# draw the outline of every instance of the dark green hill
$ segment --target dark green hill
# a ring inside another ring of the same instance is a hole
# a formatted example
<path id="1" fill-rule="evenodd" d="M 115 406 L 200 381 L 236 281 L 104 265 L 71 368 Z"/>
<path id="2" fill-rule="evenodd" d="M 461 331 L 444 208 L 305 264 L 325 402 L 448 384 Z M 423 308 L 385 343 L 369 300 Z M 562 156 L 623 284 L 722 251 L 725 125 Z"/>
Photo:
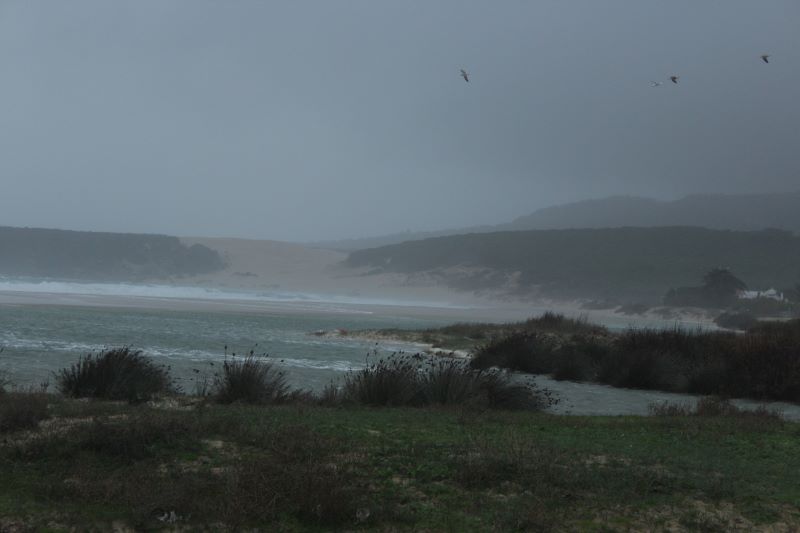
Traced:
<path id="1" fill-rule="evenodd" d="M 619 196 L 575 202 L 543 208 L 504 224 L 425 232 L 410 232 L 366 238 L 317 243 L 321 247 L 350 251 L 394 244 L 408 241 L 460 234 L 549 229 L 692 226 L 726 230 L 751 231 L 774 228 L 800 232 L 800 192 L 755 194 L 712 194 L 692 195 L 673 201 L 664 201 L 647 198 L 628 196 Z"/>
<path id="2" fill-rule="evenodd" d="M 501 232 L 441 237 L 352 252 L 346 263 L 353 267 L 371 267 L 373 272 L 425 273 L 450 286 L 471 290 L 494 289 L 525 293 L 538 292 L 546 296 L 643 300 L 652 303 L 660 302 L 667 290 L 674 287 L 696 285 L 710 268 L 719 266 L 729 268 L 752 288 L 791 287 L 800 281 L 800 238 L 788 232 L 776 230 L 749 232 L 725 231 L 691 227 L 663 227 L 653 228 L 574 229 Z"/>
<path id="3" fill-rule="evenodd" d="M 158 235 L 106 233 L 24 228 L 0 227 L 0 276 L 18 276 L 107 281 L 129 281 L 147 278 L 159 278 L 206 273 L 221 269 L 224 265 L 221 257 L 216 251 L 201 245 L 185 246 L 177 237 Z"/>
<path id="4" fill-rule="evenodd" d="M 660 201 L 641 197 L 618 196 L 572 203 L 540 209 L 529 215 L 517 218 L 510 224 L 496 229 L 509 230 L 555 229 L 568 228 L 642 227 L 688 226 L 747 231 L 775 228 L 798 232 L 800 228 L 800 192 L 773 194 L 742 194 L 736 195 L 714 194 L 692 195 L 673 201 Z"/>

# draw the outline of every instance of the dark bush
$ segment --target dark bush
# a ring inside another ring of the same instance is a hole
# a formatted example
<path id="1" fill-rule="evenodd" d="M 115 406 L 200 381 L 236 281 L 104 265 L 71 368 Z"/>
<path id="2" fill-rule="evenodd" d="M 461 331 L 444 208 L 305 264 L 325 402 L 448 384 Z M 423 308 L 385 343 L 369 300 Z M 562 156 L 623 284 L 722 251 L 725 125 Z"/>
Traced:
<path id="1" fill-rule="evenodd" d="M 787 341 L 791 341 L 800 342 L 800 319 L 794 319 L 783 321 L 759 321 L 748 329 L 748 333 L 755 334 L 762 334 L 774 336 L 778 336 Z"/>
<path id="2" fill-rule="evenodd" d="M 10 432 L 36 428 L 41 420 L 49 418 L 48 407 L 48 397 L 45 393 L 21 392 L 5 392 L 0 394 L 0 433 Z"/>
<path id="3" fill-rule="evenodd" d="M 466 361 L 451 359 L 440 359 L 431 362 L 427 370 L 420 378 L 425 397 L 425 403 L 429 403 L 445 405 L 462 404 L 478 400 L 484 395 L 482 390 L 483 372 L 472 370 Z"/>
<path id="4" fill-rule="evenodd" d="M 420 377 L 426 404 L 453 405 L 469 405 L 511 410 L 524 409 L 537 409 L 545 407 L 549 402 L 549 396 L 536 390 L 530 383 L 514 382 L 507 373 L 497 370 L 473 370 L 465 360 L 441 359 L 430 361 Z"/>
<path id="5" fill-rule="evenodd" d="M 539 390 L 532 383 L 513 382 L 507 373 L 496 371 L 483 371 L 482 387 L 486 392 L 489 406 L 496 409 L 515 410 L 533 410 L 542 409 L 554 404 L 558 401 L 548 390 Z"/>
<path id="6" fill-rule="evenodd" d="M 641 389 L 653 389 L 671 391 L 681 391 L 686 389 L 686 378 L 682 376 L 679 367 L 678 359 L 674 354 L 667 351 L 645 350 L 641 349 L 634 351 L 614 351 L 601 363 L 598 375 L 598 381 L 619 387 Z"/>
<path id="7" fill-rule="evenodd" d="M 55 374 L 57 388 L 64 396 L 97 398 L 135 402 L 146 401 L 157 395 L 174 391 L 167 370 L 162 366 L 157 365 L 150 359 L 142 355 L 142 351 L 135 351 L 126 347 L 106 351 L 96 355 L 89 354 L 67 369 L 63 369 Z"/>
<path id="8" fill-rule="evenodd" d="M 219 403 L 228 403 L 239 402 L 255 404 L 268 404 L 284 402 L 288 397 L 290 392 L 284 373 L 278 370 L 272 363 L 252 354 L 242 358 L 233 357 L 226 359 L 223 365 L 222 372 L 215 377 L 213 389 L 213 396 Z"/>
<path id="9" fill-rule="evenodd" d="M 559 380 L 586 381 L 596 380 L 599 367 L 609 356 L 610 346 L 604 339 L 590 336 L 576 336 L 560 346 L 554 359 L 554 366 L 552 370 L 553 378 Z"/>
<path id="10" fill-rule="evenodd" d="M 479 347 L 476 351 L 471 362 L 472 368 L 481 369 L 497 367 L 524 372 L 539 374 L 551 373 L 554 362 L 554 349 L 552 340 L 542 334 L 522 332 L 513 334 L 492 341 Z"/>
<path id="11" fill-rule="evenodd" d="M 751 328 L 759 322 L 752 314 L 741 312 L 725 312 L 716 317 L 714 321 L 715 324 L 722 328 L 738 330 L 746 330 Z"/>
<path id="12" fill-rule="evenodd" d="M 548 311 L 538 317 L 534 317 L 527 320 L 522 324 L 522 330 L 530 332 L 542 332 L 572 334 L 607 334 L 608 330 L 604 327 L 596 324 L 589 323 L 587 318 L 584 316 L 577 318 L 568 318 L 561 314 L 550 312 Z"/>
<path id="13" fill-rule="evenodd" d="M 453 359 L 431 359 L 418 354 L 413 356 L 396 355 L 372 364 L 362 370 L 348 373 L 341 391 L 332 385 L 326 388 L 325 402 L 343 401 L 378 406 L 415 406 L 438 405 L 478 406 L 505 409 L 540 409 L 552 401 L 544 391 L 539 391 L 529 384 L 520 382 L 516 383 L 504 372 L 497 370 L 472 369 L 467 362 Z"/>
<path id="14" fill-rule="evenodd" d="M 421 405 L 425 400 L 420 389 L 418 373 L 422 365 L 422 356 L 405 357 L 401 355 L 371 363 L 362 370 L 348 373 L 345 377 L 342 395 L 345 400 L 367 405 L 380 406 L 392 406 Z"/>
<path id="15" fill-rule="evenodd" d="M 592 361 L 589 355 L 571 346 L 558 351 L 558 356 L 555 361 L 553 371 L 553 378 L 557 380 L 580 381 L 584 381 L 592 379 L 595 374 L 595 369 Z"/>

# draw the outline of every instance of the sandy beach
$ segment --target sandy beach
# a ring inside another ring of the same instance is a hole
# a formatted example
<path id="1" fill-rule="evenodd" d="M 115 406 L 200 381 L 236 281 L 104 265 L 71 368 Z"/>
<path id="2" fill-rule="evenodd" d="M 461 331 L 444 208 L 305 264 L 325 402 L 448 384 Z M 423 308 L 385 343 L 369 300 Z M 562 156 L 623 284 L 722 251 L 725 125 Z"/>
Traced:
<path id="1" fill-rule="evenodd" d="M 43 305 L 228 312 L 307 315 L 358 314 L 424 318 L 448 322 L 495 322 L 518 321 L 550 311 L 619 329 L 630 326 L 704 328 L 714 327 L 712 317 L 697 310 L 652 310 L 636 315 L 625 315 L 610 309 L 584 309 L 579 301 L 529 300 L 455 290 L 429 280 L 397 274 L 371 274 L 342 265 L 347 253 L 277 241 L 213 238 L 182 238 L 185 245 L 202 244 L 220 252 L 226 263 L 225 269 L 215 273 L 168 279 L 150 279 L 135 283 L 31 282 L 21 285 L 10 283 L 0 286 L 0 305 Z"/>

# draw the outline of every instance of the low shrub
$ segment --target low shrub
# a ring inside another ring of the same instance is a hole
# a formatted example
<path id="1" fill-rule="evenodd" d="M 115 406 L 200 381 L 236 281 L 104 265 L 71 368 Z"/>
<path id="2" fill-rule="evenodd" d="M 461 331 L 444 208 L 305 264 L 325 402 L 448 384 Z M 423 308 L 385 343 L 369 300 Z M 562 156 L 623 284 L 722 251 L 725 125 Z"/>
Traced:
<path id="1" fill-rule="evenodd" d="M 530 332 L 540 332 L 570 334 L 593 334 L 600 335 L 609 333 L 606 327 L 590 323 L 586 317 L 582 316 L 578 318 L 569 318 L 561 314 L 547 311 L 540 316 L 531 318 L 522 323 L 522 330 Z"/>
<path id="2" fill-rule="evenodd" d="M 714 319 L 714 323 L 718 326 L 722 328 L 737 330 L 747 330 L 757 325 L 758 321 L 754 315 L 743 312 L 726 312 L 721 314 Z"/>
<path id="3" fill-rule="evenodd" d="M 551 373 L 554 362 L 554 349 L 552 341 L 544 335 L 536 333 L 522 332 L 513 334 L 494 340 L 479 347 L 476 351 L 471 361 L 472 368 L 483 369 L 494 367 L 498 367 L 518 371 L 537 374 Z"/>
<path id="4" fill-rule="evenodd" d="M 489 407 L 496 409 L 515 410 L 536 410 L 546 408 L 558 402 L 550 391 L 536 388 L 531 382 L 513 382 L 509 375 L 500 371 L 483 371 L 481 386 L 486 392 Z"/>
<path id="5" fill-rule="evenodd" d="M 224 361 L 221 373 L 215 376 L 212 395 L 215 400 L 220 403 L 227 403 L 240 402 L 254 404 L 271 404 L 285 402 L 291 392 L 284 373 L 276 368 L 274 364 L 251 352 L 248 356 L 242 358 L 230 357 Z"/>
<path id="6" fill-rule="evenodd" d="M 38 427 L 40 421 L 49 418 L 48 407 L 48 397 L 45 393 L 27 392 L 5 392 L 0 395 L 0 433 L 31 429 Z"/>
<path id="7" fill-rule="evenodd" d="M 774 336 L 778 336 L 784 339 L 793 339 L 800 342 L 800 319 L 794 319 L 782 321 L 759 321 L 748 329 L 748 333 L 755 334 L 762 334 Z"/>
<path id="8" fill-rule="evenodd" d="M 83 397 L 134 402 L 146 401 L 157 395 L 174 391 L 167 369 L 156 364 L 137 350 L 131 350 L 129 346 L 105 351 L 97 355 L 90 354 L 80 358 L 78 362 L 69 368 L 61 370 L 55 374 L 57 389 L 65 396 L 77 398 Z"/>
<path id="9" fill-rule="evenodd" d="M 371 363 L 364 369 L 348 373 L 345 377 L 342 393 L 343 400 L 367 405 L 378 406 L 394 406 L 421 405 L 425 401 L 420 389 L 418 372 L 422 366 L 422 356 L 395 356 Z"/>
<path id="10" fill-rule="evenodd" d="M 760 406 L 754 409 L 742 409 L 733 404 L 730 400 L 714 396 L 708 396 L 697 399 L 694 404 L 681 402 L 680 403 L 668 402 L 654 403 L 649 406 L 650 415 L 671 417 L 680 416 L 721 417 L 758 418 L 779 421 L 783 420 L 780 412 Z"/>
<path id="11" fill-rule="evenodd" d="M 561 345 L 556 353 L 552 370 L 553 378 L 558 380 L 587 381 L 596 380 L 599 367 L 608 357 L 610 349 L 608 343 L 595 337 L 587 336 L 577 336 Z"/>
<path id="12" fill-rule="evenodd" d="M 472 371 L 467 362 L 453 359 L 440 359 L 430 363 L 425 373 L 420 377 L 426 403 L 430 403 L 444 405 L 461 404 L 478 401 L 482 395 L 482 385 L 484 375 L 483 371 Z"/>
<path id="13" fill-rule="evenodd" d="M 551 403 L 550 396 L 536 389 L 532 384 L 524 382 L 514 382 L 508 374 L 499 370 L 473 370 L 466 361 L 447 359 L 431 361 L 420 377 L 426 404 L 451 405 L 468 405 L 510 410 L 529 409 L 540 409 Z"/>
<path id="14" fill-rule="evenodd" d="M 686 389 L 687 378 L 683 376 L 679 368 L 679 359 L 675 354 L 665 351 L 640 349 L 633 351 L 627 351 L 617 350 L 613 351 L 601 363 L 598 374 L 598 381 L 618 387 L 641 389 L 652 389 L 670 391 L 682 391 Z"/>
<path id="15" fill-rule="evenodd" d="M 338 401 L 357 403 L 376 406 L 421 406 L 434 405 L 486 407 L 504 409 L 537 409 L 552 403 L 551 397 L 544 391 L 539 391 L 530 383 L 513 381 L 509 375 L 502 371 L 471 368 L 468 362 L 454 359 L 432 359 L 418 354 L 413 356 L 395 355 L 372 364 L 363 370 L 351 372 L 345 377 L 344 386 L 340 389 L 331 384 L 323 395 L 323 403 L 329 404 Z"/>
<path id="16" fill-rule="evenodd" d="M 589 356 L 582 352 L 571 347 L 567 349 L 560 350 L 555 362 L 552 374 L 554 379 L 562 381 L 583 381 L 590 380 L 595 374 L 594 366 Z"/>

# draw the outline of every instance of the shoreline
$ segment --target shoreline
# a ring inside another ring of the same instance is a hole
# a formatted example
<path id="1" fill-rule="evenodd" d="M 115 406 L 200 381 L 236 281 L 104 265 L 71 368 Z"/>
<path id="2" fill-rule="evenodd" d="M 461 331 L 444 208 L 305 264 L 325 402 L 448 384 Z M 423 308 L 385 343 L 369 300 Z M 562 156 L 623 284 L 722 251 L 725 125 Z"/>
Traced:
<path id="1" fill-rule="evenodd" d="M 700 310 L 679 308 L 656 308 L 637 315 L 623 314 L 611 309 L 584 309 L 579 302 L 544 300 L 526 302 L 489 299 L 460 294 L 460 301 L 422 302 L 418 300 L 406 300 L 388 295 L 363 296 L 360 302 L 341 300 L 347 295 L 335 294 L 317 294 L 307 300 L 271 299 L 267 297 L 250 297 L 238 299 L 234 297 L 209 298 L 156 295 L 99 294 L 65 291 L 61 292 L 0 290 L 0 305 L 10 306 L 23 305 L 162 310 L 192 312 L 204 311 L 256 314 L 356 315 L 378 315 L 419 318 L 453 322 L 480 322 L 499 323 L 524 320 L 550 312 L 603 325 L 612 330 L 622 330 L 632 327 L 702 329 L 720 329 L 709 314 Z M 206 287 L 213 290 L 225 290 L 225 287 Z"/>

